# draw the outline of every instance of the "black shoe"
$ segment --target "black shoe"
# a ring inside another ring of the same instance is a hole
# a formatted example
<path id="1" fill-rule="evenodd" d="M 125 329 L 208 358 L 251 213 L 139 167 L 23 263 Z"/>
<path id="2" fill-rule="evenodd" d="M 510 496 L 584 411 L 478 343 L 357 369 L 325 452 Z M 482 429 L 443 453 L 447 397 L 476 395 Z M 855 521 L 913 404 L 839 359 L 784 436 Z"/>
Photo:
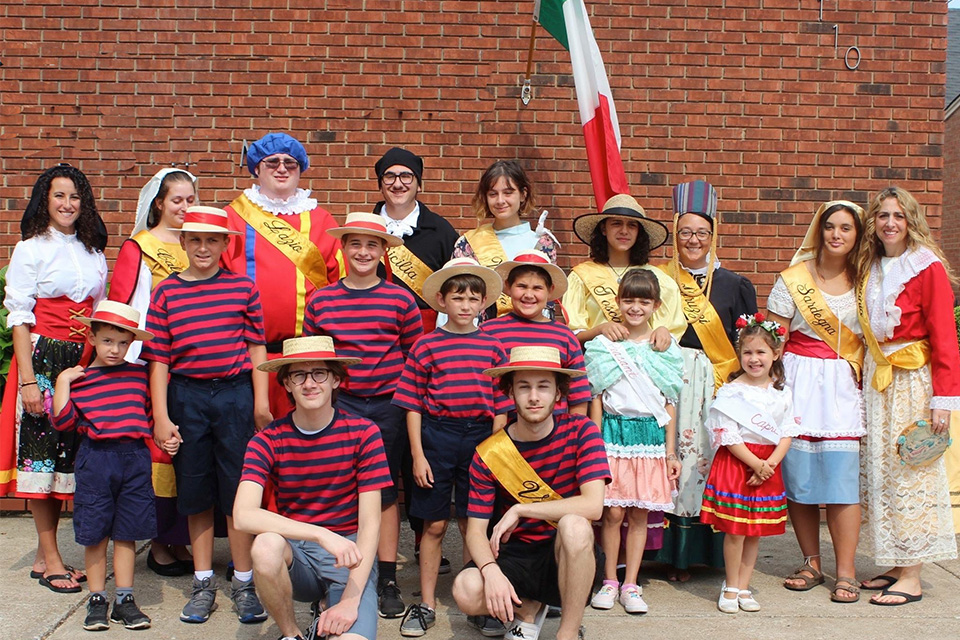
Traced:
<path id="1" fill-rule="evenodd" d="M 467 616 L 467 622 L 478 630 L 484 637 L 504 637 L 506 630 L 504 625 L 496 618 L 485 615 L 479 615 L 475 616 Z"/>
<path id="2" fill-rule="evenodd" d="M 155 574 L 165 577 L 178 577 L 188 574 L 185 565 L 182 561 L 176 560 L 173 563 L 165 564 L 160 563 L 153 557 L 152 550 L 148 552 L 147 561 L 147 565 Z"/>
<path id="3" fill-rule="evenodd" d="M 390 581 L 379 585 L 378 591 L 378 613 L 381 618 L 397 618 L 403 615 L 405 608 L 398 585 L 394 581 Z"/>
<path id="4" fill-rule="evenodd" d="M 441 575 L 449 574 L 451 571 L 451 564 L 448 558 L 442 556 L 441 559 L 438 571 L 438 574 Z M 418 544 L 415 548 L 415 560 L 418 566 L 420 562 L 420 548 Z"/>
<path id="5" fill-rule="evenodd" d="M 115 602 L 110 618 L 111 623 L 121 624 L 127 629 L 133 630 L 146 629 L 151 626 L 151 620 L 147 615 L 143 614 L 135 602 L 132 594 L 128 594 L 118 603 Z"/>
<path id="6" fill-rule="evenodd" d="M 98 593 L 92 595 L 87 604 L 87 614 L 83 623 L 83 629 L 90 631 L 101 631 L 109 628 L 108 613 L 109 605 L 105 597 Z"/>

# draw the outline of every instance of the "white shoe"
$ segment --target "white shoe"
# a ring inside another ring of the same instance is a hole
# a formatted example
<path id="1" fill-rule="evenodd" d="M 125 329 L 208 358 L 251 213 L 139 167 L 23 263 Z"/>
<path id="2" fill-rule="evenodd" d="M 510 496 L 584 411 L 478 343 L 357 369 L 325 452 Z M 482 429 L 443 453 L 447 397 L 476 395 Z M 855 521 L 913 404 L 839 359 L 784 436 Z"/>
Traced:
<path id="1" fill-rule="evenodd" d="M 612 609 L 619 595 L 619 589 L 613 585 L 604 584 L 591 600 L 590 604 L 593 609 L 606 610 Z"/>
<path id="2" fill-rule="evenodd" d="M 534 622 L 530 623 L 521 621 L 517 618 L 508 626 L 506 631 L 503 636 L 505 640 L 537 640 L 541 629 L 545 620 L 548 608 L 547 605 L 542 604 L 534 619 Z"/>
<path id="3" fill-rule="evenodd" d="M 749 590 L 740 590 L 737 598 L 739 609 L 740 609 L 746 612 L 755 612 L 760 611 L 761 607 L 759 602 L 754 598 L 752 592 Z"/>
<path id="4" fill-rule="evenodd" d="M 642 588 L 632 585 L 621 590 L 619 601 L 627 613 L 634 614 L 644 614 L 648 612 L 648 606 L 642 598 Z"/>
<path id="5" fill-rule="evenodd" d="M 718 608 L 721 612 L 733 614 L 739 612 L 739 596 L 740 590 L 735 587 L 727 587 L 724 580 L 718 602 Z M 733 593 L 734 595 L 731 599 L 725 596 L 729 593 Z"/>

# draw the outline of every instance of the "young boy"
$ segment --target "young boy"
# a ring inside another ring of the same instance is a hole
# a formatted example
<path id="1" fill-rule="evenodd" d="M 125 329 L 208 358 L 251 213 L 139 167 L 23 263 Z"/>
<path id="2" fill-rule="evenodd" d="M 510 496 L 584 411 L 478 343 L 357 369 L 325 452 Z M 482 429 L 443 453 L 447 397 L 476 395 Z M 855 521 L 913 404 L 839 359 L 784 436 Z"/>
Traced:
<path id="1" fill-rule="evenodd" d="M 585 371 L 583 352 L 579 342 L 573 333 L 566 325 L 545 316 L 544 309 L 549 301 L 559 300 L 568 288 L 565 273 L 556 265 L 551 263 L 545 254 L 536 250 L 521 252 L 513 260 L 497 265 L 496 270 L 504 280 L 506 293 L 511 297 L 513 307 L 511 312 L 485 322 L 482 328 L 499 339 L 508 354 L 514 347 L 536 345 L 556 347 L 559 351 L 563 368 Z M 585 376 L 572 378 L 568 397 L 562 397 L 556 406 L 557 413 L 569 413 L 586 415 L 591 396 L 589 383 Z"/>
<path id="2" fill-rule="evenodd" d="M 502 283 L 498 274 L 467 257 L 450 260 L 441 270 L 429 276 L 424 283 L 424 296 L 436 310 L 447 315 L 446 324 L 418 340 L 406 362 L 393 402 L 407 411 L 407 426 L 413 460 L 415 486 L 411 488 L 411 514 L 425 520 L 420 552 L 420 575 L 422 604 L 411 604 L 401 624 L 401 636 L 420 637 L 435 623 L 436 589 L 442 542 L 449 521 L 451 497 L 455 490 L 456 514 L 462 535 L 466 524 L 469 467 L 476 445 L 506 423 L 507 399 L 483 372 L 506 361 L 504 349 L 496 338 L 475 326 L 474 320 L 489 300 L 495 300 L 501 291 Z"/>
<path id="3" fill-rule="evenodd" d="M 153 334 L 139 329 L 140 313 L 127 305 L 107 300 L 100 302 L 91 318 L 79 318 L 79 322 L 90 327 L 88 338 L 97 354 L 89 368 L 77 366 L 64 370 L 57 378 L 53 401 L 53 426 L 60 431 L 75 430 L 83 436 L 77 454 L 74 523 L 76 541 L 85 547 L 85 564 L 91 593 L 83 628 L 92 631 L 108 629 L 110 622 L 123 625 L 128 629 L 146 629 L 152 622 L 135 604 L 133 586 L 136 541 L 156 536 L 156 523 L 149 451 L 144 441 L 152 436 L 147 410 L 148 396 L 148 377 L 146 367 L 126 362 L 123 357 L 134 340 L 150 340 Z M 108 543 L 111 538 L 114 542 L 114 563 L 116 595 L 109 621 L 106 588 L 106 556 Z"/>
<path id="4" fill-rule="evenodd" d="M 400 526 L 397 487 L 402 456 L 406 443 L 403 410 L 393 405 L 394 391 L 408 353 L 422 333 L 422 321 L 415 299 L 405 288 L 382 280 L 376 273 L 388 247 L 402 246 L 402 240 L 388 233 L 382 216 L 364 213 L 350 213 L 344 226 L 328 230 L 331 235 L 341 240 L 343 254 L 348 266 L 347 275 L 336 283 L 316 291 L 310 299 L 305 313 L 304 332 L 307 336 L 321 334 L 332 337 L 339 353 L 345 357 L 361 358 L 339 390 L 336 408 L 373 421 L 380 429 L 393 485 L 382 490 L 381 528 L 378 549 L 378 609 L 380 617 L 391 618 L 402 615 L 404 606 L 396 580 L 396 568 Z"/>
<path id="5" fill-rule="evenodd" d="M 266 360 L 262 309 L 259 292 L 251 278 L 220 269 L 219 261 L 232 233 L 227 226 L 227 213 L 220 209 L 199 206 L 188 208 L 180 232 L 180 243 L 189 258 L 189 268 L 170 276 L 155 287 L 147 317 L 147 327 L 156 337 L 143 345 L 142 357 L 149 362 L 150 386 L 155 425 L 154 437 L 158 445 L 174 437 L 181 445 L 174 459 L 178 510 L 187 517 L 195 568 L 192 595 L 179 616 L 183 622 L 204 623 L 214 609 L 217 584 L 213 574 L 214 506 L 226 515 L 231 554 L 235 567 L 231 596 L 241 623 L 263 622 L 267 616 L 254 590 L 250 552 L 253 537 L 234 529 L 231 515 L 246 447 L 255 430 L 271 422 L 267 389 L 268 375 L 253 368 Z"/>

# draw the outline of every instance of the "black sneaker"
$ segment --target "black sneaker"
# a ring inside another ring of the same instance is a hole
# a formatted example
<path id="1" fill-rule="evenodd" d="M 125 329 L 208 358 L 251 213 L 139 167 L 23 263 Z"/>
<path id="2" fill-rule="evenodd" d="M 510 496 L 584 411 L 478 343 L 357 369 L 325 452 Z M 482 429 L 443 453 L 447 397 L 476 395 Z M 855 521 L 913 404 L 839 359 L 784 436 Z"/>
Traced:
<path id="1" fill-rule="evenodd" d="M 103 595 L 97 593 L 92 595 L 87 604 L 87 614 L 83 623 L 83 629 L 90 631 L 100 631 L 108 629 L 109 625 L 108 617 L 109 605 L 106 599 Z"/>
<path id="2" fill-rule="evenodd" d="M 451 564 L 448 558 L 443 556 L 442 555 L 438 571 L 438 575 L 445 575 L 451 573 Z M 418 566 L 420 562 L 420 546 L 416 544 L 415 551 L 415 560 Z"/>
<path id="3" fill-rule="evenodd" d="M 478 630 L 484 637 L 497 637 L 502 638 L 506 632 L 505 626 L 496 618 L 485 615 L 478 615 L 476 616 L 467 616 L 467 622 Z"/>
<path id="4" fill-rule="evenodd" d="M 127 594 L 119 603 L 115 602 L 110 618 L 111 623 L 121 624 L 127 629 L 133 630 L 146 629 L 151 626 L 151 620 L 147 615 L 143 614 L 135 602 L 132 594 Z"/>
<path id="5" fill-rule="evenodd" d="M 378 591 L 378 613 L 381 618 L 397 618 L 403 615 L 406 608 L 402 600 L 399 587 L 393 580 L 379 585 Z"/>

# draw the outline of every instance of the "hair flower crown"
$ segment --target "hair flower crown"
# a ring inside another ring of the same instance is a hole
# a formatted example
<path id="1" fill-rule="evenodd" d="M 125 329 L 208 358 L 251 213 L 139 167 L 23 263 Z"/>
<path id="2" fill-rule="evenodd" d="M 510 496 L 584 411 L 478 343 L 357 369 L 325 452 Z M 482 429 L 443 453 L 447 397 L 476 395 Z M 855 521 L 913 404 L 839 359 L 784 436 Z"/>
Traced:
<path id="1" fill-rule="evenodd" d="M 739 331 L 749 327 L 758 326 L 772 336 L 777 344 L 781 343 L 786 333 L 786 329 L 778 323 L 772 320 L 768 320 L 762 313 L 759 312 L 753 315 L 740 315 L 735 324 L 736 329 Z"/>

